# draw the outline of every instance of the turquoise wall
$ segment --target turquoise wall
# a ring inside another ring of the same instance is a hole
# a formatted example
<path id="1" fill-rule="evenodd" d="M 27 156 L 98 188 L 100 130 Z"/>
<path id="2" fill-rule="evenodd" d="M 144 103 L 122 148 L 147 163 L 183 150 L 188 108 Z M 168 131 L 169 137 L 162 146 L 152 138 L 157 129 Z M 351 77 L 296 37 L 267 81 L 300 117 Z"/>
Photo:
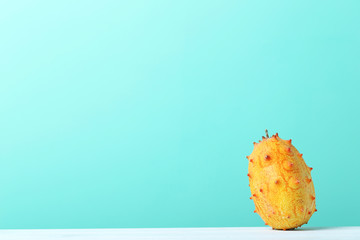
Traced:
<path id="1" fill-rule="evenodd" d="M 360 225 L 359 188 L 360 84 L 360 1 L 119 1 L 41 1 L 1 1 L 0 6 L 0 203 L 0 228 L 73 228 L 263 226 L 263 221 L 255 213 L 248 186 L 246 155 L 252 152 L 252 142 L 260 139 L 266 128 L 286 139 L 291 138 L 309 166 L 315 168 L 312 172 L 316 190 L 318 211 L 307 226 Z"/>

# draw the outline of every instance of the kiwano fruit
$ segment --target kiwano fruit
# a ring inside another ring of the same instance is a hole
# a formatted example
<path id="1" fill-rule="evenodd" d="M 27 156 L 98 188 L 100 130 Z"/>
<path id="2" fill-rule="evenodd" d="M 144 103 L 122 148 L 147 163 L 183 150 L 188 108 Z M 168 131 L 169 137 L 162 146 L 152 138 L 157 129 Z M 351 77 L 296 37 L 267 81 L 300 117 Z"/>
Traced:
<path id="1" fill-rule="evenodd" d="M 290 229 L 294 229 L 308 222 L 313 213 L 317 211 L 315 207 L 315 194 L 313 182 L 311 176 L 311 168 L 307 166 L 298 150 L 291 144 L 291 140 L 284 140 L 279 137 L 277 133 L 270 138 L 266 129 L 266 136 L 258 143 L 254 143 L 254 149 L 250 156 L 247 157 L 249 161 L 248 174 L 252 196 L 249 198 L 254 201 L 255 207 L 255 211 L 264 220 L 265 224 L 270 226 L 274 229 L 280 229 L 285 230 Z"/>

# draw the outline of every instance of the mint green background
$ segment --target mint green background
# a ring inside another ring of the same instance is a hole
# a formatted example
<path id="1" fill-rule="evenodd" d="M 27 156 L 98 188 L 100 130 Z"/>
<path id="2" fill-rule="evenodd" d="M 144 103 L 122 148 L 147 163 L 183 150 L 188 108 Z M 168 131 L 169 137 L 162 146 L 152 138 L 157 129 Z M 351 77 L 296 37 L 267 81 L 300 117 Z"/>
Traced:
<path id="1" fill-rule="evenodd" d="M 308 226 L 360 225 L 359 188 L 360 83 L 360 1 L 73 1 L 2 1 L 0 5 L 0 184 L 0 228 L 73 228 L 263 226 L 262 220 L 255 213 L 248 186 L 246 155 L 252 152 L 252 142 L 260 139 L 266 128 L 286 139 L 292 138 L 295 146 L 302 152 L 308 165 L 314 167 L 313 176 L 316 190 L 318 211 L 310 221 Z"/>

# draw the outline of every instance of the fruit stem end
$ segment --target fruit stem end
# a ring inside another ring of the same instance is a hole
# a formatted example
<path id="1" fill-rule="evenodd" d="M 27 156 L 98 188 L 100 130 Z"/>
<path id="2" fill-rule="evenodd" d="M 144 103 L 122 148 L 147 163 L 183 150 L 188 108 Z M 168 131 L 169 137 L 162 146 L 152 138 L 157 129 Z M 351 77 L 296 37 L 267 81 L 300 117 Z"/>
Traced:
<path id="1" fill-rule="evenodd" d="M 265 129 L 266 137 L 267 138 L 269 138 L 268 131 L 269 130 Z"/>

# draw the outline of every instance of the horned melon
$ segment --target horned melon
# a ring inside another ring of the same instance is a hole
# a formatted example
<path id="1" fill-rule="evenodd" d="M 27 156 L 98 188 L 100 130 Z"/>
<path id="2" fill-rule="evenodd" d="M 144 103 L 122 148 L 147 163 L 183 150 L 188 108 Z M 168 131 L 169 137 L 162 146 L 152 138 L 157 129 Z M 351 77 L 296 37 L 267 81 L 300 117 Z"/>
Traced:
<path id="1" fill-rule="evenodd" d="M 291 140 L 284 140 L 279 137 L 277 133 L 270 138 L 266 129 L 266 136 L 258 143 L 254 143 L 254 148 L 252 153 L 247 157 L 249 161 L 248 174 L 250 185 L 251 195 L 250 199 L 254 201 L 255 207 L 255 211 L 264 220 L 265 224 L 270 226 L 274 229 L 288 230 L 297 228 L 308 222 L 313 213 L 317 211 L 315 207 L 315 193 L 314 186 L 311 175 L 312 168 L 308 167 L 304 161 L 302 156 L 292 144 Z"/>

